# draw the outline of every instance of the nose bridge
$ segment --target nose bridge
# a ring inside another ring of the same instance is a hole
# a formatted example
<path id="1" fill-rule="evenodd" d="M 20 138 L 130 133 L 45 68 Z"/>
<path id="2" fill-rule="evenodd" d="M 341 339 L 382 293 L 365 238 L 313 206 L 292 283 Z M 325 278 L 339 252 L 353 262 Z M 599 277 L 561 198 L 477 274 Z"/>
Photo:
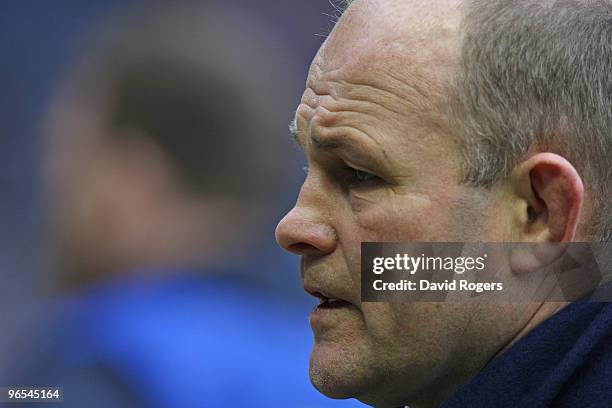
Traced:
<path id="1" fill-rule="evenodd" d="M 311 169 L 300 190 L 296 201 L 295 208 L 302 208 L 316 213 L 320 213 L 319 216 L 324 217 L 326 211 L 325 210 L 328 205 L 326 202 L 327 199 L 321 177 L 317 175 L 315 169 Z"/>
<path id="2" fill-rule="evenodd" d="M 331 222 L 330 211 L 332 205 L 329 194 L 325 192 L 316 176 L 309 175 L 302 186 L 294 206 L 278 225 L 276 233 L 278 243 L 287 250 L 301 255 L 307 252 L 317 251 L 322 252 L 330 252 L 335 249 L 336 241 L 336 232 Z"/>

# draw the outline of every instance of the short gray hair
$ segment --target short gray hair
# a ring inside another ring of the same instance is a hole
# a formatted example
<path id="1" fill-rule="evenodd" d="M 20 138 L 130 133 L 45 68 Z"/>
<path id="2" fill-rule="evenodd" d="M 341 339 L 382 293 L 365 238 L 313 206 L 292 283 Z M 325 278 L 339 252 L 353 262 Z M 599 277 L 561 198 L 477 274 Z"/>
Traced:
<path id="1" fill-rule="evenodd" d="M 511 2 L 503 0 L 470 0 L 465 3 L 462 33 L 463 38 L 461 68 L 454 85 L 456 100 L 452 101 L 451 123 L 458 130 L 464 156 L 464 181 L 472 185 L 489 187 L 509 175 L 513 168 L 533 149 L 558 153 L 568 159 L 580 173 L 593 200 L 593 217 L 590 234 L 593 240 L 608 241 L 612 240 L 612 206 L 609 199 L 612 176 L 612 2 L 600 0 L 520 0 Z"/>

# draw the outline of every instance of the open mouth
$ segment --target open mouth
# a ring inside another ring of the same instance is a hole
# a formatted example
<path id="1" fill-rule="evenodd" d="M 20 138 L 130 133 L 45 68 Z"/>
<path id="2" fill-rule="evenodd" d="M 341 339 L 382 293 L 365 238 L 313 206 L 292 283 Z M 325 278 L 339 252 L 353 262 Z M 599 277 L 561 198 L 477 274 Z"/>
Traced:
<path id="1" fill-rule="evenodd" d="M 333 298 L 328 298 L 324 296 L 319 293 L 313 293 L 318 298 L 320 303 L 316 308 L 321 309 L 337 309 L 350 306 L 349 302 L 339 299 Z"/>
<path id="2" fill-rule="evenodd" d="M 319 303 L 312 311 L 309 318 L 311 326 L 314 332 L 320 335 L 324 331 L 337 326 L 339 324 L 351 316 L 351 313 L 354 309 L 353 304 L 345 300 L 333 297 L 331 293 L 324 293 L 323 289 L 322 291 L 315 290 L 310 287 L 306 286 L 307 292 L 318 299 Z M 322 340 L 320 336 L 318 340 Z"/>

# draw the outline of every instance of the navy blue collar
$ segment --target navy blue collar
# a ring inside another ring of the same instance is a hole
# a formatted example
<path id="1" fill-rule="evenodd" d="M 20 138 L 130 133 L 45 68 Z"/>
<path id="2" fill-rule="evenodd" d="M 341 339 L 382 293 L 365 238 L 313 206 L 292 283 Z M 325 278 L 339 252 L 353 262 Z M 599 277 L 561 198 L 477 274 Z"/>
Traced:
<path id="1" fill-rule="evenodd" d="M 601 303 L 578 302 L 569 305 L 537 327 L 503 354 L 492 361 L 468 383 L 443 404 L 442 408 L 469 407 L 531 407 L 612 407 L 612 303 Z"/>

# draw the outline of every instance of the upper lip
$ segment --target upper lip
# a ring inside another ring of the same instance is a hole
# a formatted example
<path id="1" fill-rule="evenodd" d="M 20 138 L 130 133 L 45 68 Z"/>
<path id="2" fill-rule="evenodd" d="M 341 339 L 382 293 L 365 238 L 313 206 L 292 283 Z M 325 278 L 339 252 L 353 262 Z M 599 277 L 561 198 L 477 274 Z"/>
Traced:
<path id="1" fill-rule="evenodd" d="M 331 295 L 326 291 L 323 289 L 313 287 L 305 283 L 303 286 L 305 291 L 314 297 L 318 298 L 321 303 L 328 300 L 332 299 L 341 300 L 345 300 Z"/>
<path id="2" fill-rule="evenodd" d="M 346 294 L 344 294 L 342 290 L 336 288 L 331 284 L 325 284 L 315 279 L 305 277 L 302 281 L 302 285 L 305 291 L 312 296 L 317 298 L 322 303 L 329 300 L 340 300 L 344 301 L 348 303 L 355 304 L 353 301 L 349 300 L 351 298 Z"/>
<path id="3" fill-rule="evenodd" d="M 356 305 L 359 299 L 352 299 L 352 294 L 350 291 L 350 286 L 352 282 L 349 277 L 343 278 L 327 264 L 320 259 L 313 259 L 302 257 L 300 262 L 301 282 L 304 289 L 307 293 L 316 298 L 322 303 L 331 299 L 336 300 L 341 300 Z M 339 284 L 346 278 L 347 280 L 345 285 Z"/>

